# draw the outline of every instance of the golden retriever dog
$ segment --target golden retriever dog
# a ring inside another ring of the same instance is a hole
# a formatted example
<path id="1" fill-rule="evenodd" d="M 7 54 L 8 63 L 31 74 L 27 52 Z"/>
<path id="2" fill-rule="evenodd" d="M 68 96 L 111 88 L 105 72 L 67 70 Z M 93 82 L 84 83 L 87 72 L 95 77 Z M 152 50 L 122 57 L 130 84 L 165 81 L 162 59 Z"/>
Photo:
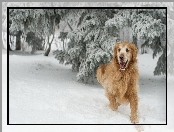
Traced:
<path id="1" fill-rule="evenodd" d="M 106 95 L 110 103 L 109 106 L 113 111 L 117 110 L 119 105 L 123 103 L 130 103 L 131 114 L 130 119 L 132 123 L 138 123 L 138 94 L 137 96 L 139 74 L 138 71 L 137 63 L 137 59 L 136 59 L 138 51 L 135 45 L 135 44 L 130 43 L 126 42 L 118 42 L 120 43 L 116 43 L 116 44 L 113 51 L 113 57 L 111 61 L 109 63 L 99 66 L 97 70 L 96 76 L 98 81 L 105 89 Z"/>

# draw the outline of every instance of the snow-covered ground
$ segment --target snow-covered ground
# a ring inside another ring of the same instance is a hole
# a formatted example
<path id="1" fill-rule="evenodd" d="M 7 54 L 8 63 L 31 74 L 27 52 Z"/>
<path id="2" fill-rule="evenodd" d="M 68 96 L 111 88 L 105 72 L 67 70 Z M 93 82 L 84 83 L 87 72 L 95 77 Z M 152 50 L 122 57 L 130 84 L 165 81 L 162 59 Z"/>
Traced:
<path id="1" fill-rule="evenodd" d="M 9 106 L 9 123 L 12 124 L 130 124 L 129 115 L 130 117 L 130 109 L 129 105 L 125 106 L 123 105 L 119 107 L 118 111 L 113 111 L 108 108 L 108 101 L 105 96 L 104 89 L 98 84 L 84 84 L 76 81 L 76 73 L 72 72 L 70 66 L 60 65 L 53 55 L 46 57 L 41 54 L 33 55 L 20 51 L 16 52 L 10 52 L 9 59 Z M 139 87 L 139 124 L 166 124 L 166 80 L 165 76 L 153 76 L 153 71 L 157 62 L 157 58 L 153 60 L 151 54 L 138 55 L 140 76 Z M 174 121 L 172 117 L 168 117 L 168 122 L 169 126 L 138 126 L 136 129 L 140 129 L 144 127 L 145 131 L 157 130 L 162 131 L 166 130 L 170 131 L 174 130 L 173 125 L 169 122 Z M 6 69 L 7 63 L 5 50 L 2 55 L 3 82 L 6 82 Z M 134 131 L 135 127 L 131 126 L 124 127 L 124 126 L 111 127 L 112 131 L 118 129 L 126 131 L 128 127 L 130 131 Z M 6 85 L 7 84 L 3 83 L 3 107 L 6 107 Z M 170 97 L 168 101 L 169 108 L 168 109 L 168 113 L 173 114 L 173 103 Z M 170 78 L 168 88 L 171 92 L 168 92 L 168 96 L 172 96 L 173 88 L 171 79 Z M 7 113 L 3 110 L 3 115 Z"/>

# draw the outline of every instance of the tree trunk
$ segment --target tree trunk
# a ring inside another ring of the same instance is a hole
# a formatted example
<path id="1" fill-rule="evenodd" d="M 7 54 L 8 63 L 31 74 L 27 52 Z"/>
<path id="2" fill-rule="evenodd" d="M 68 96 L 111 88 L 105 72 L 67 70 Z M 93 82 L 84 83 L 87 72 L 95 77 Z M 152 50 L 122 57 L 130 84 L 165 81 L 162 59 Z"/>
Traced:
<path id="1" fill-rule="evenodd" d="M 36 46 L 34 45 L 33 44 L 31 54 L 34 54 L 36 51 Z"/>
<path id="2" fill-rule="evenodd" d="M 68 21 L 67 24 L 71 31 L 73 31 L 73 29 L 70 25 Z"/>
<path id="3" fill-rule="evenodd" d="M 44 56 L 48 56 L 50 52 L 51 48 L 51 43 L 49 43 L 49 46 L 44 55 Z"/>
<path id="4" fill-rule="evenodd" d="M 49 42 L 49 35 L 48 37 L 47 44 L 49 44 L 49 46 L 44 55 L 44 56 L 48 56 L 50 52 L 51 48 L 51 45 L 54 39 L 55 35 L 55 29 L 56 27 L 55 20 L 54 18 L 53 27 L 53 36 L 51 42 Z"/>
<path id="5" fill-rule="evenodd" d="M 16 50 L 21 50 L 21 40 L 20 39 L 21 33 L 20 30 L 16 36 Z"/>
<path id="6" fill-rule="evenodd" d="M 119 33 L 120 31 L 120 41 L 124 41 L 131 42 L 133 41 L 133 36 L 131 27 L 127 26 L 123 27 L 122 29 L 120 29 Z"/>
<path id="7" fill-rule="evenodd" d="M 63 42 L 63 51 L 65 51 L 64 43 L 64 39 Z"/>
<path id="8" fill-rule="evenodd" d="M 10 43 L 9 44 L 8 45 L 9 51 L 12 51 L 11 47 L 12 45 L 12 43 L 13 43 L 11 39 L 11 35 L 9 35 L 10 38 Z M 10 44 L 11 42 L 11 45 L 10 47 Z"/>
<path id="9" fill-rule="evenodd" d="M 12 51 L 10 44 L 8 44 L 8 47 L 9 51 Z"/>
<path id="10" fill-rule="evenodd" d="M 43 39 L 43 41 L 41 42 L 43 42 L 42 46 L 42 50 L 44 50 L 45 46 L 45 39 Z"/>

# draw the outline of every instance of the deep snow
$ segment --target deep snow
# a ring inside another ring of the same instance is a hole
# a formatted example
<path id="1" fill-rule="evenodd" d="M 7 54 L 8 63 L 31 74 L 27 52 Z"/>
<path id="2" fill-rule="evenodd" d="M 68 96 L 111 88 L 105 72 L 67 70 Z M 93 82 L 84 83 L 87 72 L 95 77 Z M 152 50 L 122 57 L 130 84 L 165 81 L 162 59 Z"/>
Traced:
<path id="1" fill-rule="evenodd" d="M 10 112 L 9 117 L 10 124 L 73 124 L 89 124 L 127 124 L 131 123 L 129 119 L 130 111 L 129 105 L 125 106 L 123 105 L 119 107 L 118 111 L 113 111 L 108 108 L 108 101 L 105 96 L 104 89 L 98 84 L 83 84 L 76 81 L 76 73 L 72 72 L 70 66 L 66 66 L 59 64 L 57 60 L 51 55 L 47 58 L 41 54 L 33 55 L 20 51 L 10 52 L 9 59 L 9 92 Z M 138 55 L 140 76 L 139 87 L 139 110 L 140 124 L 166 124 L 166 83 L 165 76 L 153 76 L 153 71 L 157 61 L 157 58 L 153 61 L 151 54 Z M 165 130 L 166 127 L 146 126 L 145 130 L 149 131 L 152 130 Z M 6 65 L 6 54 L 2 54 L 3 62 L 3 69 Z M 170 123 L 168 131 L 173 130 L 173 127 Z M 173 113 L 173 107 L 167 111 L 171 114 Z M 172 81 L 169 81 L 170 90 L 172 90 Z M 118 129 L 125 130 L 127 129 L 121 126 Z M 173 118 L 169 118 L 168 121 L 173 121 Z M 6 70 L 3 71 L 3 75 L 5 75 Z M 136 129 L 131 127 L 130 131 Z M 169 100 L 169 103 L 172 105 L 172 101 Z M 2 96 L 6 96 L 4 91 Z M 5 86 L 3 82 L 3 90 Z M 172 93 L 168 93 L 168 95 L 172 95 Z M 4 102 L 2 106 L 5 106 Z"/>
<path id="2" fill-rule="evenodd" d="M 18 52 L 14 51 L 15 52 L 10 52 L 9 61 L 9 100 L 10 104 L 9 111 L 9 117 L 10 124 L 72 124 L 101 124 L 129 124 L 130 122 L 129 117 L 130 113 L 130 109 L 129 105 L 125 106 L 123 105 L 119 107 L 118 111 L 113 111 L 108 108 L 108 101 L 105 96 L 104 89 L 98 84 L 83 84 L 76 81 L 76 73 L 72 72 L 70 66 L 66 66 L 59 64 L 57 60 L 52 56 L 46 57 L 41 54 L 33 55 L 19 51 Z M 156 64 L 157 59 L 153 60 L 150 54 L 145 55 L 139 55 L 139 69 L 140 73 L 139 92 L 139 108 L 140 124 L 166 124 L 166 84 L 164 76 L 153 76 L 153 71 Z"/>

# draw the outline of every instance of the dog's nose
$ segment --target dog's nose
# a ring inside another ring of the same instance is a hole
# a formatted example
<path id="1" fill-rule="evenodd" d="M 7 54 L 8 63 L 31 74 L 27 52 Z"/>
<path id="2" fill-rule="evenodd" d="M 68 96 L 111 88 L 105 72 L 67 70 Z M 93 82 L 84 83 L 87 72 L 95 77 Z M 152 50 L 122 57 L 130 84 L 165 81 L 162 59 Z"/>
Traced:
<path id="1" fill-rule="evenodd" d="M 123 60 L 123 56 L 120 56 L 120 60 Z"/>

